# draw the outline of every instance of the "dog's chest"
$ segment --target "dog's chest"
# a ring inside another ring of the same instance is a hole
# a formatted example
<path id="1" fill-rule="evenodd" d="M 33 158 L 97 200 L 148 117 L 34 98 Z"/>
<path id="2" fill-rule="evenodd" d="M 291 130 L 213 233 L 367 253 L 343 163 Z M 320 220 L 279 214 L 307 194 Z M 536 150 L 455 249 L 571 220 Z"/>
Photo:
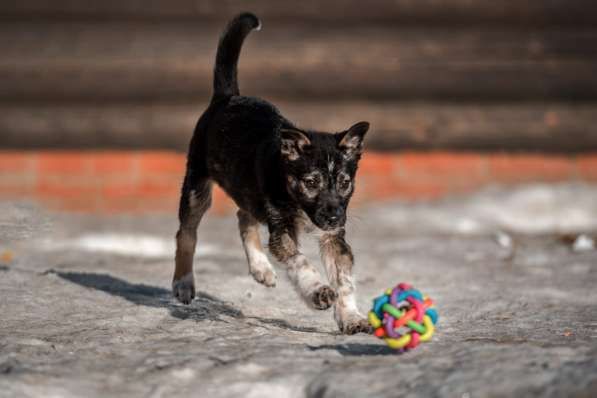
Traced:
<path id="1" fill-rule="evenodd" d="M 299 214 L 295 220 L 296 224 L 301 232 L 319 237 L 326 233 L 329 233 L 329 231 L 325 231 L 316 226 L 310 219 L 302 209 Z"/>

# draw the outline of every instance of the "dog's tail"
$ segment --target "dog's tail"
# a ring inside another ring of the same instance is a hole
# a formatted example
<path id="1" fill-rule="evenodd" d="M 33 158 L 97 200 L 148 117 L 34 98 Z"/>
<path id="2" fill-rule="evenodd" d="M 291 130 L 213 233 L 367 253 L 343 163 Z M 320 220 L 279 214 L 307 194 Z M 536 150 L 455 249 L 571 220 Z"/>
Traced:
<path id="1" fill-rule="evenodd" d="M 214 71 L 214 98 L 222 98 L 239 95 L 239 89 L 237 79 L 237 65 L 240 52 L 243 43 L 247 35 L 253 30 L 260 30 L 261 24 L 258 18 L 253 13 L 242 13 L 230 21 L 221 38 L 218 46 Z"/>

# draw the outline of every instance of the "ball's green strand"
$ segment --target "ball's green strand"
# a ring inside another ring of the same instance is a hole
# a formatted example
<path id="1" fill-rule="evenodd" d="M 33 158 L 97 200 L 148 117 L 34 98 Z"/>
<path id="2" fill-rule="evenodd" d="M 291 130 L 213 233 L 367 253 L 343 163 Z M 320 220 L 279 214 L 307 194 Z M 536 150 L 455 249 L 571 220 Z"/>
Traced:
<path id="1" fill-rule="evenodd" d="M 388 313 L 397 319 L 401 318 L 405 313 L 405 312 L 399 309 L 388 303 L 383 305 L 382 310 Z M 413 320 L 407 321 L 407 326 L 421 334 L 423 334 L 426 332 L 426 328 L 422 325 Z"/>
<path id="2" fill-rule="evenodd" d="M 418 323 L 413 320 L 407 322 L 407 326 L 412 329 L 421 334 L 423 334 L 426 332 L 426 328 L 422 325 Z"/>
<path id="3" fill-rule="evenodd" d="M 382 308 L 383 311 L 388 313 L 394 317 L 395 318 L 400 318 L 404 315 L 404 311 L 402 311 L 390 304 L 384 304 Z"/>

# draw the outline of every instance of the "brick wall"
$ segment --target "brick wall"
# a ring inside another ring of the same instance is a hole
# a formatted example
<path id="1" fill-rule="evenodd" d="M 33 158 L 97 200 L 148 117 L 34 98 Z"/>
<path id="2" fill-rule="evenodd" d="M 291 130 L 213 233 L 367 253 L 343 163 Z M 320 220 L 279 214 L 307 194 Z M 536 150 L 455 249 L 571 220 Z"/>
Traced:
<path id="1" fill-rule="evenodd" d="M 0 200 L 27 199 L 36 202 L 49 209 L 82 212 L 120 213 L 127 212 L 176 212 L 181 182 L 184 174 L 185 157 L 182 153 L 163 151 L 1 151 L 0 156 Z M 360 206 L 387 200 L 432 200 L 480 189 L 491 184 L 515 184 L 540 181 L 545 182 L 578 181 L 597 182 L 597 154 L 567 155 L 512 154 L 498 153 L 424 152 L 384 153 L 365 153 L 361 163 L 353 205 Z M 215 188 L 213 211 L 218 214 L 231 213 L 235 207 L 222 191 Z"/>

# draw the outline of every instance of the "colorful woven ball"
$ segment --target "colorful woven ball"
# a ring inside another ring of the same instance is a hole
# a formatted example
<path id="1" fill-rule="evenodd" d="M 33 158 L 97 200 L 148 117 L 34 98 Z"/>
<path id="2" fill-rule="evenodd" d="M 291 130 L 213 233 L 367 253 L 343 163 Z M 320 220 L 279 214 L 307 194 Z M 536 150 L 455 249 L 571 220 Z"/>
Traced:
<path id="1" fill-rule="evenodd" d="M 373 308 L 369 313 L 369 322 L 373 327 L 375 336 L 384 339 L 388 346 L 401 351 L 405 351 L 417 347 L 420 343 L 429 341 L 434 333 L 434 326 L 438 320 L 438 315 L 434 307 L 433 301 L 406 283 L 401 283 L 395 287 L 386 290 L 384 294 L 374 299 Z"/>

